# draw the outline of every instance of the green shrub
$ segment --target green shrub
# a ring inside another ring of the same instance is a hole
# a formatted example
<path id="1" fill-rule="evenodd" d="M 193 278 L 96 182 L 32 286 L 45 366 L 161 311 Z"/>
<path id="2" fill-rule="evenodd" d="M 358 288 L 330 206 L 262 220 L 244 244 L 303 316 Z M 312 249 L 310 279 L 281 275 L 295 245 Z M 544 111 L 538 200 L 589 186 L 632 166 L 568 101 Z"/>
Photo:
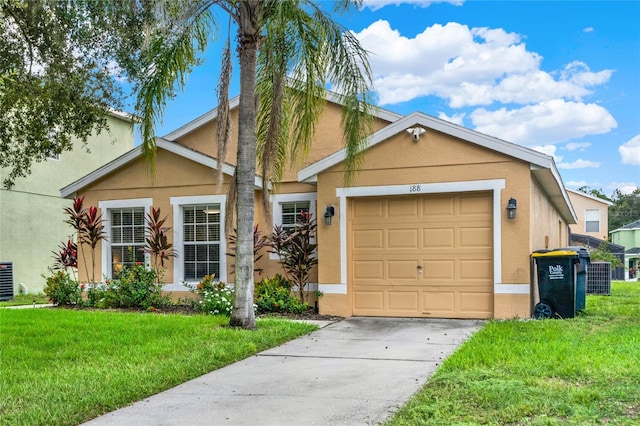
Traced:
<path id="1" fill-rule="evenodd" d="M 77 305 L 81 300 L 81 289 L 77 281 L 73 280 L 65 271 L 59 271 L 46 279 L 46 285 L 44 289 L 44 293 L 52 303 L 60 305 Z"/>
<path id="2" fill-rule="evenodd" d="M 299 299 L 291 295 L 291 283 L 279 274 L 276 274 L 273 278 L 269 279 L 266 278 L 256 283 L 254 298 L 256 304 L 259 312 L 264 313 L 276 312 L 281 313 L 303 313 L 309 309 L 309 304 L 300 302 Z"/>
<path id="3" fill-rule="evenodd" d="M 123 308 L 147 310 L 152 308 L 165 307 L 171 305 L 170 296 L 162 294 L 162 285 L 156 282 L 157 274 L 154 270 L 148 270 L 142 265 L 137 264 L 132 267 L 125 267 L 122 271 L 117 279 L 112 280 L 108 280 L 103 284 L 91 284 L 87 294 L 88 305 L 98 308 Z"/>

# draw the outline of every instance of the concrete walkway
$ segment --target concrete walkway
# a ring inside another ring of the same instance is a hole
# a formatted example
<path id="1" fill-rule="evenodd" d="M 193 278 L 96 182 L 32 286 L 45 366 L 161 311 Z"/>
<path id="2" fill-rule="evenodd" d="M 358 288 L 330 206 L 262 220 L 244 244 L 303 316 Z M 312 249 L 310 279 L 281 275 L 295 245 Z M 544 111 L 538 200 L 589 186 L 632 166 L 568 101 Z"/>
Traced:
<path id="1" fill-rule="evenodd" d="M 331 324 L 315 332 L 208 374 L 86 423 L 93 426 L 102 425 L 250 425 L 261 426 L 306 425 L 377 425 L 383 422 L 424 385 L 429 377 L 448 355 L 483 325 L 482 321 L 464 320 L 374 318 L 355 317 Z"/>

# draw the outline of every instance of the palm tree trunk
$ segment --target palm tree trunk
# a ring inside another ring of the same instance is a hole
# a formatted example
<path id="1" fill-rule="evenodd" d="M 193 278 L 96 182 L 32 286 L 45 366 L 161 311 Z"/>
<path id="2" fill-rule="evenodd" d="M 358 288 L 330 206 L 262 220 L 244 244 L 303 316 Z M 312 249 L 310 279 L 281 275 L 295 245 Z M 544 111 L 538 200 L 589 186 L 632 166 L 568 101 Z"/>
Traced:
<path id="1" fill-rule="evenodd" d="M 240 87 L 238 142 L 236 171 L 237 195 L 237 237 L 234 305 L 230 320 L 230 325 L 247 329 L 255 329 L 255 316 L 253 308 L 253 293 L 254 289 L 253 274 L 254 267 L 253 250 L 253 229 L 255 198 L 254 194 L 256 162 L 256 99 L 255 95 L 257 55 L 259 45 L 260 35 L 256 27 L 257 7 L 256 2 L 240 2 L 239 44 Z"/>

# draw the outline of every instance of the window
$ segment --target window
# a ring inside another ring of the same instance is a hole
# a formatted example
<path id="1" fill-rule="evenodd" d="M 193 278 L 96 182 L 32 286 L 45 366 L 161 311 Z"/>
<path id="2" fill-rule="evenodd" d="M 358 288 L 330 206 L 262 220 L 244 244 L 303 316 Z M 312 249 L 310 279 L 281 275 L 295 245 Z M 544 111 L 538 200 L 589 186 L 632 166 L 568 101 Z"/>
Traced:
<path id="1" fill-rule="evenodd" d="M 597 209 L 587 209 L 585 213 L 585 232 L 600 232 L 599 226 L 600 222 L 600 211 Z"/>
<path id="2" fill-rule="evenodd" d="M 149 212 L 153 202 L 153 198 L 142 198 L 138 199 L 132 199 L 100 201 L 98 206 L 101 210 L 107 238 L 102 241 L 101 251 L 102 277 L 116 278 L 124 266 L 131 266 L 138 262 L 147 264 L 148 256 L 141 249 L 145 244 L 145 215 Z"/>
<path id="3" fill-rule="evenodd" d="M 173 264 L 173 283 L 164 287 L 167 291 L 183 291 L 187 289 L 184 283 L 194 284 L 198 282 L 206 275 L 215 274 L 215 280 L 227 282 L 226 255 L 226 242 L 224 224 L 226 196 L 222 195 L 205 195 L 201 196 L 190 196 L 170 197 L 170 202 L 173 208 L 173 234 L 174 248 L 178 255 Z"/>
<path id="4" fill-rule="evenodd" d="M 183 206 L 183 227 L 184 245 L 183 249 L 184 281 L 199 281 L 206 275 L 215 274 L 215 278 L 220 276 L 220 242 L 221 236 L 220 213 L 220 204 Z"/>
<path id="5" fill-rule="evenodd" d="M 116 279 L 124 267 L 132 267 L 136 263 L 144 263 L 145 258 L 143 249 L 145 245 L 145 211 L 142 206 L 141 208 L 122 208 L 109 210 L 110 225 L 111 257 L 111 276 Z"/>
<path id="6" fill-rule="evenodd" d="M 279 225 L 286 229 L 290 229 L 294 227 L 296 221 L 303 210 L 312 214 L 312 218 L 317 220 L 316 211 L 316 206 L 317 194 L 315 193 L 303 193 L 275 194 L 271 196 L 272 206 L 273 226 Z M 270 253 L 268 257 L 272 260 L 279 260 L 278 254 Z"/>
<path id="7" fill-rule="evenodd" d="M 310 212 L 310 201 L 298 201 L 296 202 L 287 202 L 281 204 L 281 209 L 282 213 L 281 220 L 282 228 L 288 231 L 289 230 L 293 229 L 302 212 Z"/>

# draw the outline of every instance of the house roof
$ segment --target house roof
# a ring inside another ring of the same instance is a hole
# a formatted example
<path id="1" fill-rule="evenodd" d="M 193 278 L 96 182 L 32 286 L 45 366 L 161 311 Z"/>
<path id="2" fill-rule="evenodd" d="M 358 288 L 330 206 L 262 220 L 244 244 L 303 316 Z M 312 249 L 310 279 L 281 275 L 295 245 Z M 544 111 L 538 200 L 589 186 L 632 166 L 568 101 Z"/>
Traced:
<path id="1" fill-rule="evenodd" d="M 110 162 L 90 173 L 61 189 L 61 197 L 66 198 L 71 197 L 80 190 L 126 165 L 142 157 L 142 146 L 138 146 Z M 162 149 L 213 169 L 218 169 L 218 164 L 217 159 L 202 153 L 170 141 L 160 138 L 156 138 L 156 144 L 158 148 Z M 225 163 L 222 167 L 223 173 L 232 177 L 236 167 Z M 257 189 L 262 189 L 262 180 L 259 176 L 255 176 L 255 185 Z"/>
<path id="2" fill-rule="evenodd" d="M 218 114 L 218 108 L 214 108 L 177 129 L 163 136 L 162 138 L 167 140 L 174 141 L 191 132 L 203 126 L 216 119 Z M 377 107 L 373 107 L 373 116 L 389 122 L 394 122 L 403 117 L 402 115 Z M 326 90 L 326 100 L 343 106 L 339 95 L 333 92 Z M 233 109 L 239 106 L 239 97 L 234 97 L 229 102 L 229 109 Z"/>
<path id="3" fill-rule="evenodd" d="M 635 247 L 630 249 L 629 248 L 626 252 L 625 250 L 625 254 L 640 254 L 640 247 Z"/>
<path id="4" fill-rule="evenodd" d="M 587 198 L 591 200 L 599 202 L 608 206 L 612 206 L 613 202 L 594 196 L 584 193 L 580 191 L 572 190 L 567 188 L 566 190 L 571 194 L 573 194 Z"/>
<path id="5" fill-rule="evenodd" d="M 616 229 L 610 232 L 610 234 L 615 232 L 627 230 L 640 230 L 640 219 L 636 221 L 632 222 Z"/>

